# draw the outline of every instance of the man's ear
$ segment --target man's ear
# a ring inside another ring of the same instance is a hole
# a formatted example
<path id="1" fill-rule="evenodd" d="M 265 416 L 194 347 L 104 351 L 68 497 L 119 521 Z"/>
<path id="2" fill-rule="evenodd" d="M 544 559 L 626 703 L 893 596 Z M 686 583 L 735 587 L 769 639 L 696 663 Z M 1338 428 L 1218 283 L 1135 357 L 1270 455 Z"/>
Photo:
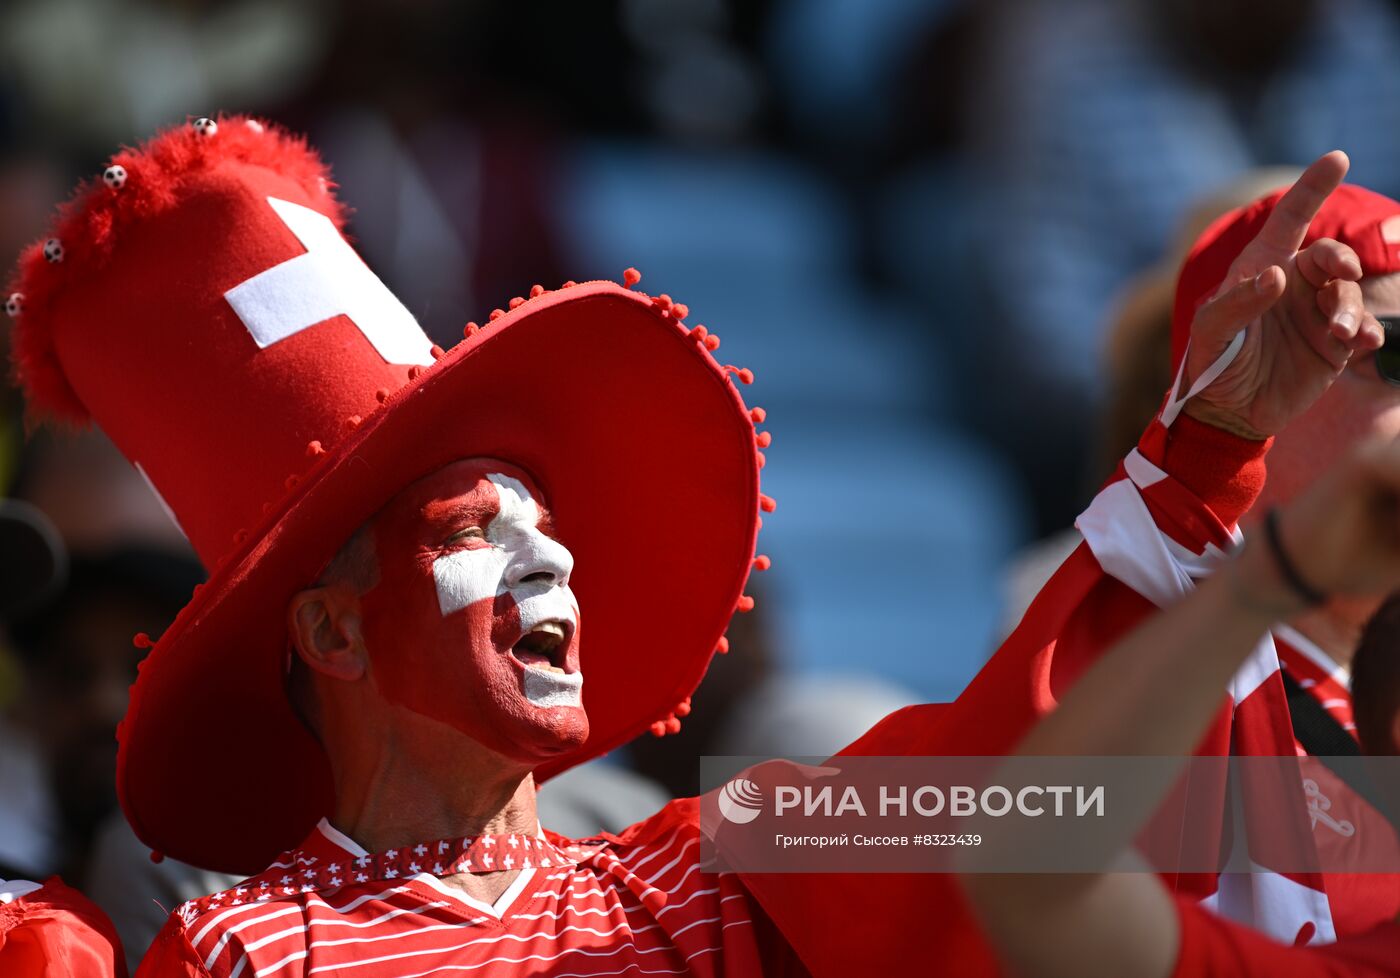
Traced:
<path id="1" fill-rule="evenodd" d="M 288 610 L 288 627 L 297 654 L 312 671 L 334 678 L 349 681 L 360 679 L 367 670 L 368 656 L 362 634 L 360 600 L 352 589 L 340 583 L 302 590 L 292 598 Z"/>

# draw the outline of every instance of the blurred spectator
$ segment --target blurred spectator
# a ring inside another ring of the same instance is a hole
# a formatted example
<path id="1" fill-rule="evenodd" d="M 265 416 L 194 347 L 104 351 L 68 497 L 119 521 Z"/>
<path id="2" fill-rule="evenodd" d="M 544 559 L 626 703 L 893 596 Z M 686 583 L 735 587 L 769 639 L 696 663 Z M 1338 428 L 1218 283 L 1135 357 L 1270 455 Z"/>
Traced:
<path id="1" fill-rule="evenodd" d="M 5 707 L 22 693 L 21 677 L 16 667 L 4 670 L 6 682 L 0 683 L 0 823 L 0 880 L 22 877 L 41 879 L 55 871 L 60 861 L 57 819 L 48 789 L 46 773 L 30 732 L 14 722 Z M 56 530 L 40 511 L 23 502 L 0 498 L 0 594 L 0 627 L 40 605 L 61 583 L 67 571 L 67 559 Z M 0 664 L 10 664 L 7 635 L 0 631 Z"/>
<path id="2" fill-rule="evenodd" d="M 54 815 L 48 802 L 47 780 L 33 742 L 13 725 L 0 708 L 0 971 L 6 978 L 87 976 L 125 978 L 127 971 L 118 937 L 98 908 L 51 873 L 51 866 L 58 862 Z M 64 581 L 68 559 L 56 531 L 39 510 L 19 501 L 0 498 L 0 647 L 0 660 L 8 660 L 3 626 L 41 606 Z M 13 692 L 0 681 L 0 694 Z"/>
<path id="3" fill-rule="evenodd" d="M 158 634 L 175 616 L 203 575 L 198 565 L 186 557 L 151 548 L 131 546 L 99 555 L 72 554 L 67 585 L 50 602 L 14 621 L 9 632 L 23 668 L 24 694 L 12 705 L 8 719 L 13 726 L 29 735 L 46 779 L 33 789 L 48 792 L 57 824 L 50 828 L 58 844 L 59 867 L 69 879 L 82 880 L 94 832 L 103 818 L 115 809 L 116 726 L 125 713 L 128 689 L 144 651 L 134 648 L 131 636 L 141 631 Z"/>

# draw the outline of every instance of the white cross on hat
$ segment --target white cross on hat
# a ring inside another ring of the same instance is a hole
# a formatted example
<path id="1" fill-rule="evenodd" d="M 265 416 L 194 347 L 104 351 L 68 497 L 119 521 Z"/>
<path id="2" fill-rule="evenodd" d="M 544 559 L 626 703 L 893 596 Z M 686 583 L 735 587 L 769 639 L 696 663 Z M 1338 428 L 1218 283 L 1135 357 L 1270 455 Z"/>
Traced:
<path id="1" fill-rule="evenodd" d="M 269 196 L 267 202 L 307 251 L 258 274 L 223 294 L 261 349 L 337 315 L 345 314 L 388 363 L 429 365 L 432 361 L 430 341 L 408 311 L 357 255 L 327 216 L 310 208 Z"/>

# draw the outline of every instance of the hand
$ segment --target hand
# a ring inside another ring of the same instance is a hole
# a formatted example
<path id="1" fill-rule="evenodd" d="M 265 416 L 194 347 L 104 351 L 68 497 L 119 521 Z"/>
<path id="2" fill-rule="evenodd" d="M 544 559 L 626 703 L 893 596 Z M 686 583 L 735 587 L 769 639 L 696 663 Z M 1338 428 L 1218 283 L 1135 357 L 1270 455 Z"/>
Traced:
<path id="1" fill-rule="evenodd" d="M 1277 203 L 1260 231 L 1235 260 L 1215 296 L 1200 307 L 1193 320 L 1183 391 L 1213 363 L 1242 329 L 1245 335 L 1242 349 L 1222 375 L 1184 405 L 1186 414 L 1248 438 L 1262 439 L 1277 432 L 1315 402 L 1341 372 L 1354 352 L 1378 349 L 1384 341 L 1382 327 L 1365 309 L 1358 284 L 1363 270 L 1353 250 L 1333 239 L 1321 239 L 1298 251 L 1312 219 L 1345 175 L 1350 164 L 1345 154 L 1336 150 L 1316 160 Z"/>
<path id="2" fill-rule="evenodd" d="M 1400 588 L 1400 441 L 1366 442 L 1325 475 L 1279 515 L 1281 545 L 1304 581 L 1326 595 L 1379 596 Z M 1286 584 L 1260 530 L 1239 563 L 1239 571 L 1255 597 L 1277 603 L 1282 616 L 1302 610 L 1300 598 Z"/>

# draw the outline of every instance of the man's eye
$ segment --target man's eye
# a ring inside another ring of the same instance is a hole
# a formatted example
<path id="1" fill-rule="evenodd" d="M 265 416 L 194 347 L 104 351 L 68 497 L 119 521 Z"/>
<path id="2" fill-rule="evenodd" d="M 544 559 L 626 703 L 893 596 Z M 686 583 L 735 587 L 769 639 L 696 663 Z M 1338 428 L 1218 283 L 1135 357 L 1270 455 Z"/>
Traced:
<path id="1" fill-rule="evenodd" d="M 477 526 L 473 526 L 457 531 L 448 538 L 447 543 L 451 544 L 462 542 L 468 540 L 485 540 L 485 535 L 483 529 Z"/>

